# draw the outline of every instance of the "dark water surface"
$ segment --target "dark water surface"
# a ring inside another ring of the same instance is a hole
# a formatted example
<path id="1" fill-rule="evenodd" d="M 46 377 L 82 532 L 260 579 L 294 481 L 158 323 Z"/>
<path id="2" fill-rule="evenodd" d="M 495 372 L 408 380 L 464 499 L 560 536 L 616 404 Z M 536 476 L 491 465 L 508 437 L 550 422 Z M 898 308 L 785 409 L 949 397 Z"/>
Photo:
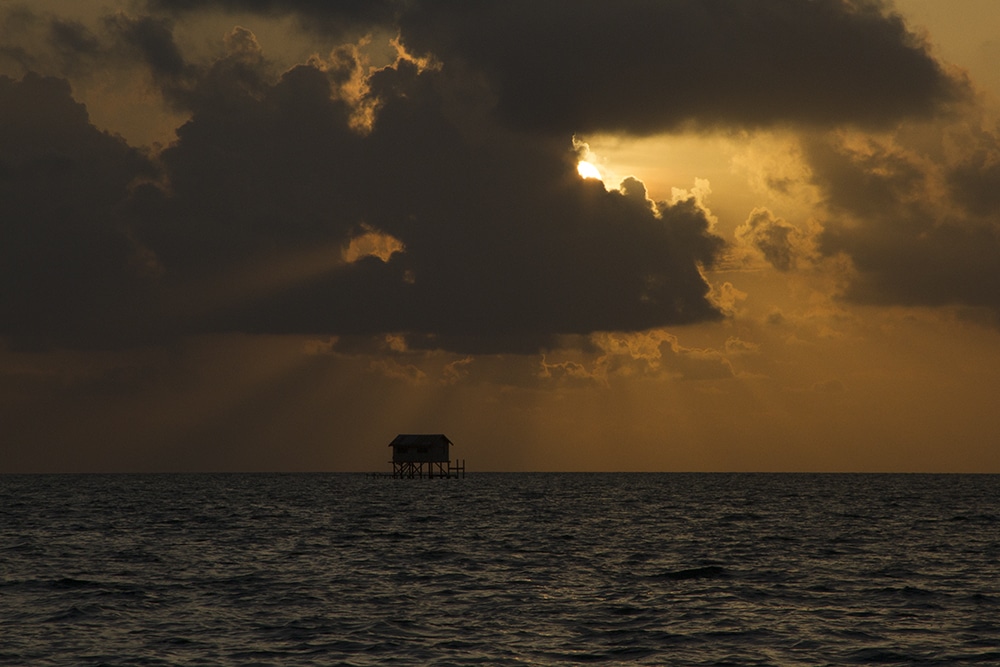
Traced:
<path id="1" fill-rule="evenodd" d="M 259 475 L 0 475 L 0 665 L 535 665 L 601 663 L 676 665 L 1000 665 L 1000 475 L 472 474 L 462 480 L 387 480 L 347 474 Z"/>

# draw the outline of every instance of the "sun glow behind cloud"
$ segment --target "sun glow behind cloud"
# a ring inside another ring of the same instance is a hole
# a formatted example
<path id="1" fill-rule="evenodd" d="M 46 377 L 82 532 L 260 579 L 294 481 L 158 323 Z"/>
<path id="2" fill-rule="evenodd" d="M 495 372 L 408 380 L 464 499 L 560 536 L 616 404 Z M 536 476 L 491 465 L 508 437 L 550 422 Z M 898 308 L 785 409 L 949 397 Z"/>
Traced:
<path id="1" fill-rule="evenodd" d="M 643 180 L 630 169 L 623 167 L 615 158 L 612 152 L 610 161 L 603 151 L 599 154 L 592 150 L 590 144 L 574 136 L 573 141 L 573 146 L 577 159 L 577 174 L 584 179 L 592 179 L 600 181 L 608 191 L 619 190 L 624 180 L 631 177 Z"/>
<path id="2" fill-rule="evenodd" d="M 603 182 L 603 178 L 599 169 L 589 161 L 581 160 L 577 166 L 577 170 L 580 176 L 585 179 L 595 179 Z"/>
<path id="3" fill-rule="evenodd" d="M 373 256 L 387 263 L 393 254 L 405 251 L 405 246 L 399 239 L 365 225 L 361 234 L 352 238 L 343 253 L 344 260 L 348 263 L 353 263 L 367 256 Z"/>

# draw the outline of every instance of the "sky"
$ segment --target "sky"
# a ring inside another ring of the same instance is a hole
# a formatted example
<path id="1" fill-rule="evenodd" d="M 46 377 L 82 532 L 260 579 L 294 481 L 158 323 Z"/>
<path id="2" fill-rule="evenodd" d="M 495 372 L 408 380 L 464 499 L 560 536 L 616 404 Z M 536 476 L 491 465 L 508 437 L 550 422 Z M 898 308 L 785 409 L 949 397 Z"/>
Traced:
<path id="1" fill-rule="evenodd" d="M 783 471 L 1000 472 L 1000 33 L 1000 6 L 992 0 L 662 0 L 432 1 L 208 0 L 0 0 L 0 472 L 379 471 L 390 469 L 388 444 L 397 433 L 446 433 L 469 471 Z"/>

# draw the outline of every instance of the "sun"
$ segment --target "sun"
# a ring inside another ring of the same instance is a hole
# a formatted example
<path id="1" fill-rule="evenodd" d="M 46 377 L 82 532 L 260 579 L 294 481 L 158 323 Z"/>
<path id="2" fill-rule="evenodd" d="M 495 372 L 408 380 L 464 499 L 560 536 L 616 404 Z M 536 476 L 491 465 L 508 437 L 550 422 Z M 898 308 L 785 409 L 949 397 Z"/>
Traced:
<path id="1" fill-rule="evenodd" d="M 590 162 L 582 160 L 578 162 L 577 170 L 580 176 L 585 179 L 595 179 L 603 181 L 602 174 L 596 166 Z"/>

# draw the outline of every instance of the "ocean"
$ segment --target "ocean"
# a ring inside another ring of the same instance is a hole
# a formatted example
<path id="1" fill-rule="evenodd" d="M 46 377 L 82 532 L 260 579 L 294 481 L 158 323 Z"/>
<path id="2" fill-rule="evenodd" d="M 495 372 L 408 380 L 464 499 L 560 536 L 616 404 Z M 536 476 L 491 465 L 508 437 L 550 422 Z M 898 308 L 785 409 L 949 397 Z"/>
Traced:
<path id="1" fill-rule="evenodd" d="M 469 474 L 464 479 L 396 480 L 344 474 L 0 475 L 0 665 L 144 666 L 149 665 L 557 665 L 592 664 L 688 665 L 1000 665 L 1000 475 L 825 474 Z"/>

